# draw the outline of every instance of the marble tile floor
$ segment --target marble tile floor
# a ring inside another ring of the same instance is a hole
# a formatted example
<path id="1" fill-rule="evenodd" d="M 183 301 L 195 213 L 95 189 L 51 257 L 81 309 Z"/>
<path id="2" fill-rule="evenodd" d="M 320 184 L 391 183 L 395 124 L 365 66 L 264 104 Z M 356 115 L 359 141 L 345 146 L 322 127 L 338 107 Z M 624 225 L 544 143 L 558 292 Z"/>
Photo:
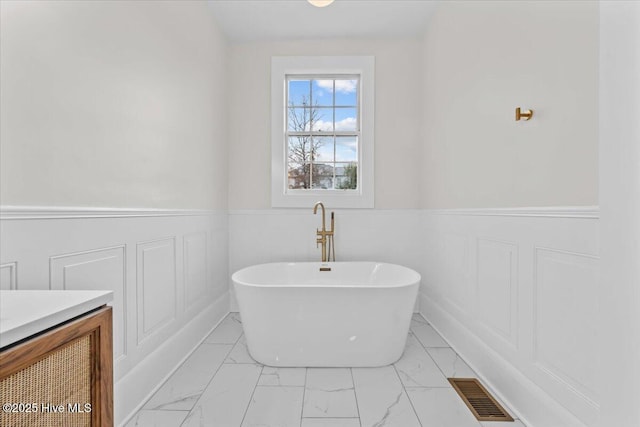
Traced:
<path id="1" fill-rule="evenodd" d="M 206 427 L 476 427 L 526 427 L 518 420 L 512 423 L 477 422 L 447 381 L 446 377 L 476 377 L 474 373 L 422 316 L 414 314 L 405 350 L 401 359 L 393 365 L 377 368 L 275 368 L 261 365 L 253 360 L 248 353 L 238 313 L 230 313 L 192 354 L 145 404 L 126 426 L 155 427 L 201 426 Z"/>

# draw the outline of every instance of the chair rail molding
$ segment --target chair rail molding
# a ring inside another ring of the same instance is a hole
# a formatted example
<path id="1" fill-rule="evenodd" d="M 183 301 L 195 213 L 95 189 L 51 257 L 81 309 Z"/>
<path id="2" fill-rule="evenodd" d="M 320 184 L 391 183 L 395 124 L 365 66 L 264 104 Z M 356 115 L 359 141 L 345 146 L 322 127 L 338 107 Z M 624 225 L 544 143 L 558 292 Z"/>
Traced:
<path id="1" fill-rule="evenodd" d="M 176 216 L 196 216 L 209 215 L 224 212 L 226 215 L 226 210 L 222 211 L 198 209 L 172 209 L 150 208 L 126 208 L 104 207 L 80 207 L 58 206 L 7 206 L 0 206 L 0 219 L 4 220 L 19 219 L 58 219 L 81 218 L 108 218 L 131 217 L 153 217 Z"/>
<path id="2" fill-rule="evenodd" d="M 596 219 L 600 217 L 599 206 L 595 205 L 593 206 L 561 206 L 539 207 L 515 207 L 493 208 L 461 208 L 439 209 L 425 209 L 424 212 L 437 215 L 458 215 L 481 216 L 506 216 L 529 217 L 546 217 L 569 218 L 577 218 Z"/>

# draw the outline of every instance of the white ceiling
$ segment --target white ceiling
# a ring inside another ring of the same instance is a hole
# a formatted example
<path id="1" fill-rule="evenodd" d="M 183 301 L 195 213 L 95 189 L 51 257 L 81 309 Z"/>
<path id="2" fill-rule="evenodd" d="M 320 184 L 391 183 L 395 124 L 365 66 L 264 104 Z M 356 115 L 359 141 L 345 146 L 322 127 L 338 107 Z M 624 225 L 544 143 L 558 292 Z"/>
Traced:
<path id="1" fill-rule="evenodd" d="M 394 37 L 421 34 L 424 30 L 426 23 L 436 7 L 438 1 L 432 0 L 335 0 L 333 4 L 323 8 L 314 7 L 305 0 L 209 0 L 209 5 L 215 18 L 231 41 L 284 40 L 363 37 Z"/>

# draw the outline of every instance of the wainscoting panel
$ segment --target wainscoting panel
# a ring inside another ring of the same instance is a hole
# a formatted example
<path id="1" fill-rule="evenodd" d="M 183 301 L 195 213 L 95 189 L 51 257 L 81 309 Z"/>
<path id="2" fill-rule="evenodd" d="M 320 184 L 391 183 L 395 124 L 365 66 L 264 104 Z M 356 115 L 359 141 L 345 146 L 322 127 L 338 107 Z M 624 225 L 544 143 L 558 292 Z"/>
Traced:
<path id="1" fill-rule="evenodd" d="M 530 427 L 594 427 L 599 405 L 595 374 L 599 373 L 596 330 L 599 259 L 599 225 L 597 208 L 486 209 L 435 211 L 401 210 L 336 210 L 336 255 L 338 261 L 376 261 L 398 263 L 414 269 L 422 275 L 420 310 L 490 387 Z M 78 209 L 16 209 L 0 215 L 0 276 L 2 289 L 93 289 L 101 287 L 114 291 L 114 307 L 122 309 L 122 322 L 113 333 L 119 356 L 114 366 L 117 424 L 125 420 L 229 309 L 238 310 L 228 291 L 232 272 L 252 264 L 282 261 L 318 261 L 321 257 L 314 238 L 322 218 L 310 209 L 278 209 L 210 212 Z"/>
<path id="2" fill-rule="evenodd" d="M 598 287 L 598 258 L 592 255 L 567 252 L 553 249 L 536 248 L 535 259 L 533 348 L 534 352 L 534 362 L 543 374 L 550 387 L 558 388 L 557 393 L 570 392 L 569 398 L 576 396 L 582 398 L 583 402 L 572 402 L 576 410 L 589 411 L 593 418 L 598 407 L 597 378 L 598 370 L 594 369 L 598 362 L 597 339 Z"/>
<path id="3" fill-rule="evenodd" d="M 109 289 L 113 291 L 113 325 L 114 335 L 113 346 L 115 362 L 126 355 L 126 302 L 124 296 L 126 292 L 125 263 L 125 245 L 116 247 L 107 248 L 54 256 L 50 257 L 50 290 L 100 290 Z"/>
<path id="4" fill-rule="evenodd" d="M 206 296 L 210 289 L 208 285 L 207 262 L 208 253 L 207 248 L 207 233 L 196 233 L 184 236 L 183 242 L 184 266 L 184 291 L 185 311 L 189 311 L 197 306 Z"/>
<path id="5" fill-rule="evenodd" d="M 510 243 L 487 239 L 479 238 L 477 244 L 476 264 L 477 268 L 476 275 L 477 280 L 476 297 L 477 316 L 488 331 L 515 348 L 518 346 L 517 338 L 518 296 L 518 253 L 517 246 Z"/>
<path id="6" fill-rule="evenodd" d="M 177 307 L 176 262 L 176 253 L 175 237 L 137 244 L 137 278 L 136 285 L 137 289 L 138 333 L 138 344 L 140 344 L 147 338 L 175 320 Z"/>
<path id="7" fill-rule="evenodd" d="M 120 425 L 178 365 L 228 311 L 227 211 L 205 211 L 134 209 L 3 207 L 0 211 L 0 275 L 3 289 L 63 289 L 110 290 L 114 292 L 114 397 L 116 425 Z"/>
<path id="8" fill-rule="evenodd" d="M 468 236 L 456 233 L 450 233 L 448 232 L 443 234 L 443 240 L 444 244 L 443 251 L 443 282 L 445 291 L 443 300 L 449 307 L 453 311 L 457 312 L 459 316 L 465 316 L 471 310 L 473 303 L 471 299 L 472 295 L 469 277 L 469 240 Z"/>
<path id="9" fill-rule="evenodd" d="M 576 427 L 595 426 L 599 408 L 597 384 L 599 368 L 597 335 L 599 262 L 597 208 L 570 208 L 424 211 L 421 238 L 425 245 L 418 268 L 422 276 L 421 311 L 496 393 L 531 427 L 559 426 Z"/>
<path id="10" fill-rule="evenodd" d="M 10 263 L 5 263 L 0 265 L 0 290 L 13 290 L 17 289 L 17 262 L 12 262 Z"/>

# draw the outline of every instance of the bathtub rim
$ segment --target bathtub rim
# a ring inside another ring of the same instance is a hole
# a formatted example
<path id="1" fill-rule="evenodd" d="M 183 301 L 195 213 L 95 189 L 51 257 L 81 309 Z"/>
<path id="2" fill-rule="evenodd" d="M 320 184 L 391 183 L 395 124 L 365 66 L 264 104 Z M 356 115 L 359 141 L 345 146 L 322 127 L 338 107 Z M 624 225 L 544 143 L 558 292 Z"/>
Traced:
<path id="1" fill-rule="evenodd" d="M 285 289 L 302 288 L 356 289 L 394 289 L 415 286 L 419 286 L 422 280 L 420 273 L 409 267 L 399 264 L 386 262 L 370 261 L 349 261 L 327 262 L 310 261 L 290 262 L 270 262 L 251 265 L 240 269 L 234 272 L 231 277 L 234 286 L 239 285 L 254 288 L 281 288 Z M 238 280 L 238 275 L 246 270 L 265 266 L 288 265 L 317 265 L 318 269 L 321 267 L 329 267 L 341 264 L 364 264 L 387 265 L 405 270 L 414 277 L 397 284 L 385 284 L 383 285 L 370 283 L 352 284 L 344 284 L 336 285 L 325 283 L 312 284 L 266 283 L 250 283 L 242 280 Z"/>

